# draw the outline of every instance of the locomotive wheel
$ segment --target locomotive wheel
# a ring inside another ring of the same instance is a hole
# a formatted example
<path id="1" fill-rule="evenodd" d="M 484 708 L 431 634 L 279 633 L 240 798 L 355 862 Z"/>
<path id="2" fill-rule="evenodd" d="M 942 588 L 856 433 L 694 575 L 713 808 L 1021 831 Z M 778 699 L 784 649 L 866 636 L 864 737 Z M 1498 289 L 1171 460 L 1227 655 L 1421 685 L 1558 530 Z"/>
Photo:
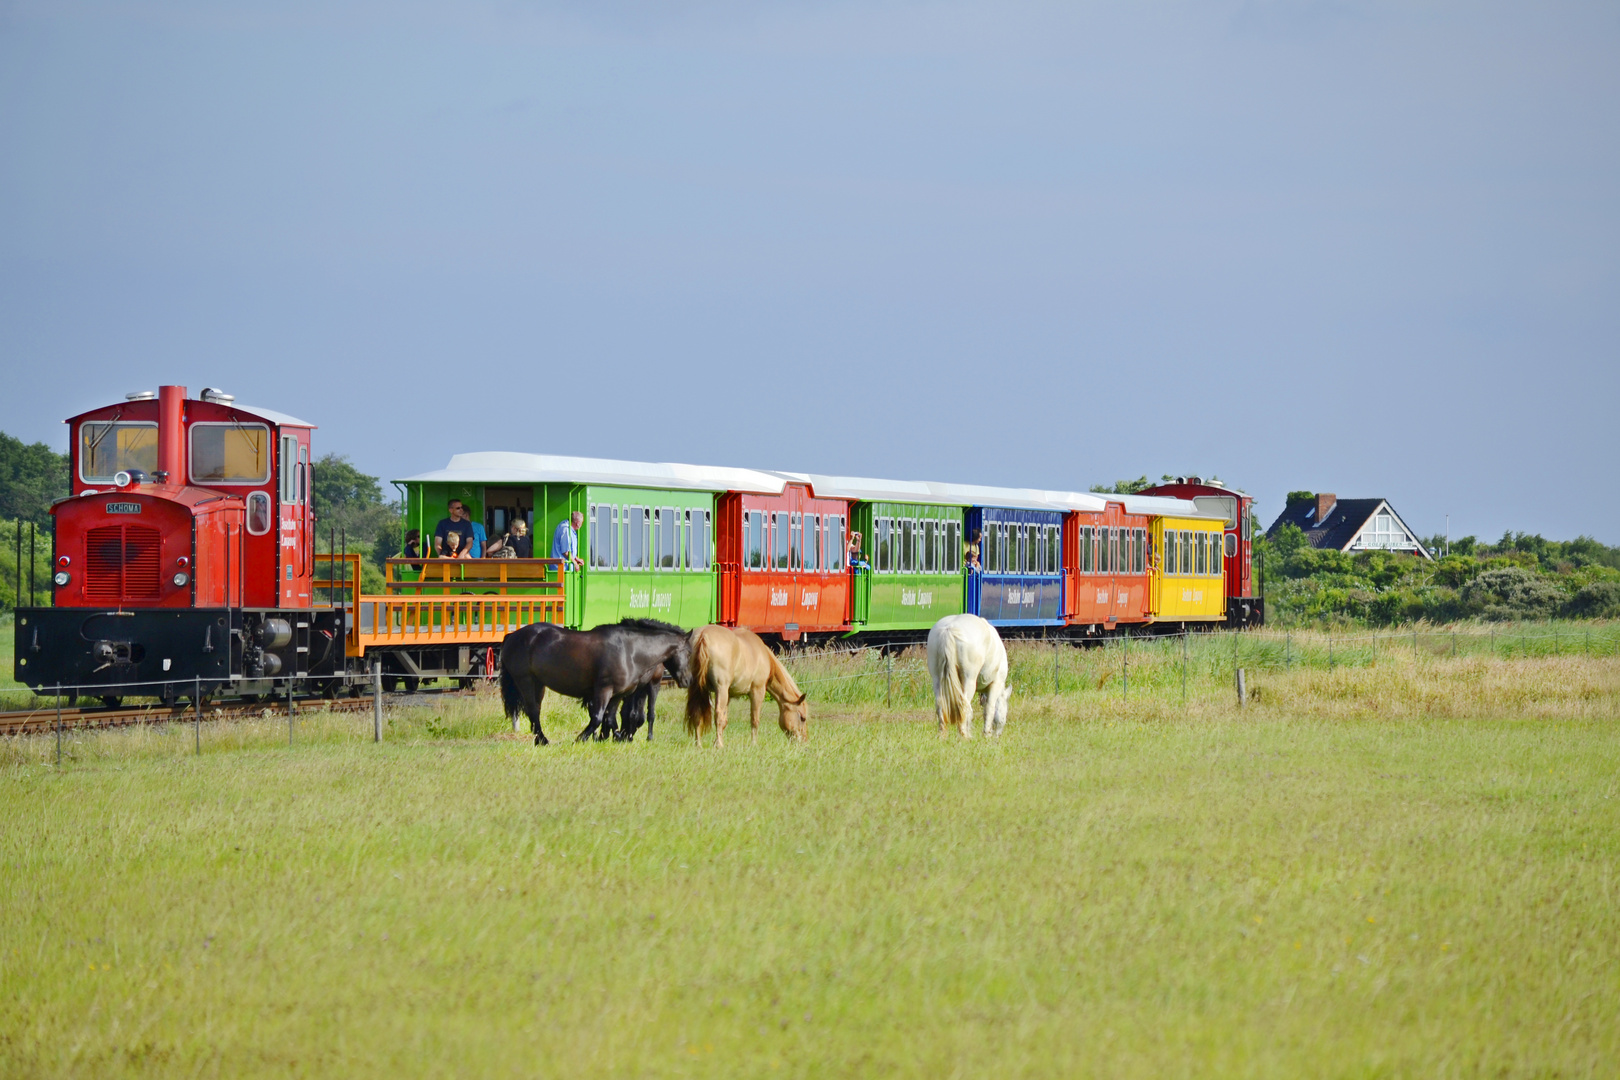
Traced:
<path id="1" fill-rule="evenodd" d="M 242 694 L 239 699 L 246 704 L 257 704 L 261 699 L 261 695 L 255 694 Z"/>
<path id="2" fill-rule="evenodd" d="M 121 696 L 115 695 L 103 695 L 100 699 L 105 707 L 110 708 L 117 708 L 121 706 L 123 700 Z"/>

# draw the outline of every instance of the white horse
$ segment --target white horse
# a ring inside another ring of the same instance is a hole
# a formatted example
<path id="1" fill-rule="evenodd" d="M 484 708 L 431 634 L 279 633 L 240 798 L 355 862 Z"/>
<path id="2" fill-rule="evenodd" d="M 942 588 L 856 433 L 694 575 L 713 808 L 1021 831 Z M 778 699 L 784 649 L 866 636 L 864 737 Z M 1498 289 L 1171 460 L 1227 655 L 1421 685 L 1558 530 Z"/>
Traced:
<path id="1" fill-rule="evenodd" d="M 985 736 L 999 735 L 1005 727 L 1010 690 L 1007 686 L 1008 664 L 1005 646 L 995 628 L 983 618 L 969 613 L 943 617 L 930 629 L 927 645 L 928 666 L 933 684 L 940 736 L 944 735 L 948 723 L 958 729 L 964 738 L 969 738 L 973 694 L 978 692 L 985 715 Z"/>

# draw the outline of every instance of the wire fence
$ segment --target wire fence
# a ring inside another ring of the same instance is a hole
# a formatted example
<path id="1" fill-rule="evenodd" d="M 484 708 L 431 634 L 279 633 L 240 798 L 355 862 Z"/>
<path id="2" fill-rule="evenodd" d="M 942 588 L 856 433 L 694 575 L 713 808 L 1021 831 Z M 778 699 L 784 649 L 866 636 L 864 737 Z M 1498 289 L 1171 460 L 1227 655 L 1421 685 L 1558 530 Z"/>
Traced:
<path id="1" fill-rule="evenodd" d="M 1384 667 L 1423 668 L 1442 674 L 1448 665 L 1485 661 L 1520 662 L 1562 657 L 1620 660 L 1620 622 L 1583 624 L 1507 624 L 1378 632 L 1277 631 L 1259 630 L 1127 635 L 1084 641 L 1025 639 L 1009 642 L 1009 684 L 1016 698 L 1099 695 L 1124 701 L 1149 697 L 1164 701 L 1209 700 L 1218 695 L 1243 701 L 1244 679 L 1267 673 Z M 796 651 L 782 658 L 800 686 L 819 705 L 858 705 L 931 710 L 934 695 L 922 645 L 904 647 L 844 646 Z M 25 711 L 34 718 L 55 719 L 56 756 L 60 761 L 69 693 L 93 700 L 110 691 L 131 702 L 164 694 L 180 702 L 152 720 L 170 731 L 190 725 L 194 752 L 203 752 L 202 720 L 211 719 L 210 695 L 231 692 L 216 681 L 193 679 L 41 688 L 0 687 L 0 709 Z M 321 689 L 356 692 L 370 699 L 370 738 L 382 742 L 385 724 L 382 672 L 376 667 L 338 682 L 284 674 L 254 681 L 260 701 L 286 707 L 287 743 L 295 743 L 301 716 L 327 709 L 307 691 Z"/>

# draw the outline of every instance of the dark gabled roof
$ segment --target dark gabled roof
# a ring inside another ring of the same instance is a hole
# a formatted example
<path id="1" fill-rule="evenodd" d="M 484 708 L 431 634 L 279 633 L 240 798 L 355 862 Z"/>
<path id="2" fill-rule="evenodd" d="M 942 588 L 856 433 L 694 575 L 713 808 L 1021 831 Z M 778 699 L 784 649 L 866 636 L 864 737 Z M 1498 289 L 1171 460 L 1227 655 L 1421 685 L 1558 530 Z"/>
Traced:
<path id="1" fill-rule="evenodd" d="M 1329 511 L 1325 520 L 1321 522 L 1315 521 L 1317 500 L 1299 501 L 1288 505 L 1266 532 L 1268 539 L 1273 539 L 1284 524 L 1294 524 L 1302 530 L 1313 547 L 1343 550 L 1386 500 L 1379 498 L 1366 499 L 1339 499 Z"/>

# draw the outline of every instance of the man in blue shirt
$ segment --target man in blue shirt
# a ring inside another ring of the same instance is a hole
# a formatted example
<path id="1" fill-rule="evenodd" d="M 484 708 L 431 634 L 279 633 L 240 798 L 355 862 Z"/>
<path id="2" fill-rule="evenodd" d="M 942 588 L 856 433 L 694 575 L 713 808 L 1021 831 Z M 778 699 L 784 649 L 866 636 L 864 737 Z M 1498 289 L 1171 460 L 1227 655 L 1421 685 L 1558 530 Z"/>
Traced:
<path id="1" fill-rule="evenodd" d="M 584 522 L 583 514 L 577 511 L 570 514 L 568 519 L 560 523 L 555 530 L 551 547 L 550 557 L 564 559 L 566 571 L 578 569 L 583 565 L 578 555 L 578 529 Z"/>

